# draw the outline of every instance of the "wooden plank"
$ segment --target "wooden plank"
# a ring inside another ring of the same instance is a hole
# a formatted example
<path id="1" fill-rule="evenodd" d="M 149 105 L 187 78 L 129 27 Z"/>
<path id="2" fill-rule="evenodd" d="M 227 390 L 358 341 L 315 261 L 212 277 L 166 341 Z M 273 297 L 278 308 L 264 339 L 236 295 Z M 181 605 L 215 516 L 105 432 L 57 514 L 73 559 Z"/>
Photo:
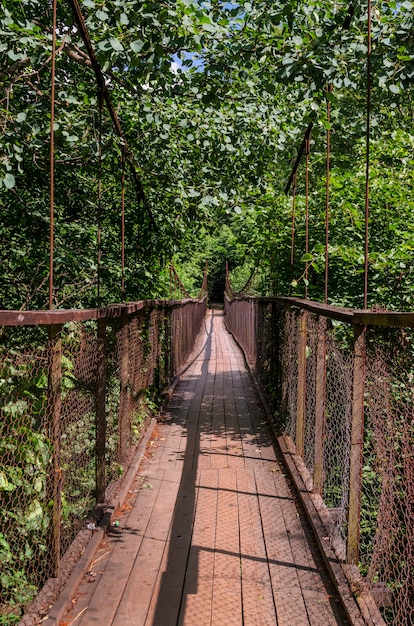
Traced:
<path id="1" fill-rule="evenodd" d="M 166 545 L 171 525 L 173 512 L 181 477 L 181 472 L 169 472 L 162 480 L 155 504 L 152 510 L 150 519 L 138 553 L 136 557 L 123 593 L 121 603 L 112 622 L 113 626 L 144 626 L 148 610 Z"/>
<path id="2" fill-rule="evenodd" d="M 159 572 L 147 618 L 148 624 L 161 624 L 165 626 L 177 626 L 184 586 L 188 556 L 192 540 L 194 516 L 196 508 L 198 489 L 196 482 L 197 473 L 193 470 L 184 471 L 176 503 L 173 520 L 166 551 Z"/>
<path id="3" fill-rule="evenodd" d="M 286 528 L 280 500 L 276 491 L 271 472 L 262 468 L 255 471 L 259 502 L 261 520 L 274 596 L 278 625 L 308 626 L 308 622 L 305 604 L 303 599 L 297 572 L 294 566 L 294 560 L 288 534 L 290 531 Z M 276 466 L 272 469 L 278 470 Z M 287 502 L 291 501 L 290 497 Z M 286 499 L 286 495 L 282 496 Z"/>
<path id="4" fill-rule="evenodd" d="M 107 547 L 110 553 L 106 561 L 100 561 L 92 570 L 97 576 L 92 590 L 90 579 L 86 578 L 86 582 L 79 588 L 79 594 L 81 601 L 77 603 L 77 614 L 87 605 L 87 611 L 79 622 L 79 626 L 85 626 L 101 619 L 103 606 L 104 608 L 106 624 L 111 624 L 121 602 L 126 584 L 133 568 L 135 560 L 140 549 L 158 496 L 164 473 L 160 473 L 159 479 L 152 478 L 150 483 L 146 479 L 144 483 L 138 479 L 135 484 L 152 484 L 152 489 L 141 489 L 136 502 L 130 512 L 121 519 L 119 529 L 113 529 L 107 540 Z M 86 604 L 82 605 L 82 597 L 86 598 Z"/>
<path id="5" fill-rule="evenodd" d="M 226 443 L 226 438 L 224 432 L 225 422 L 224 391 L 223 382 L 220 378 L 220 372 L 215 371 L 214 394 L 212 412 L 211 452 L 211 468 L 227 468 Z"/>
<path id="6" fill-rule="evenodd" d="M 345 614 L 340 604 L 336 591 L 324 565 L 322 557 L 315 545 L 311 544 L 314 540 L 302 508 L 298 508 L 293 495 L 281 471 L 272 472 L 273 481 L 280 501 L 280 505 L 292 553 L 293 563 L 296 570 L 302 597 L 306 610 L 308 621 L 311 626 L 334 625 L 346 622 Z"/>
<path id="7" fill-rule="evenodd" d="M 235 470 L 228 468 L 221 468 L 219 474 L 216 531 L 214 550 L 214 569 L 212 614 L 211 619 L 211 624 L 222 624 L 238 626 L 242 623 L 242 609 L 239 532 L 237 489 L 237 480 Z"/>
<path id="8" fill-rule="evenodd" d="M 237 470 L 237 482 L 240 530 L 240 541 L 242 588 L 243 622 L 244 626 L 273 626 L 277 623 L 276 612 L 274 604 L 272 587 L 261 523 L 256 483 L 253 470 Z"/>
<path id="9" fill-rule="evenodd" d="M 311 533 L 301 509 L 296 506 L 296 502 L 284 475 L 282 466 L 281 471 L 271 472 L 272 477 L 278 498 L 292 553 L 292 557 L 300 588 L 301 600 L 297 589 L 286 589 L 287 596 L 293 604 L 303 601 L 306 611 L 308 622 L 311 626 L 333 625 L 348 623 L 345 613 L 341 606 L 340 599 L 324 565 L 323 559 Z"/>
<path id="10" fill-rule="evenodd" d="M 261 448 L 257 434 L 257 430 L 252 421 L 252 403 L 248 396 L 250 382 L 248 374 L 244 374 L 242 378 L 243 386 L 234 390 L 234 394 L 236 407 L 242 440 L 244 459 L 244 467 L 254 467 L 261 456 Z"/>
<path id="11" fill-rule="evenodd" d="M 218 488 L 219 474 L 217 470 L 208 469 L 198 472 L 198 494 L 192 541 L 189 556 L 179 622 L 179 626 L 211 626 L 213 594 L 214 564 L 214 546 L 216 531 Z"/>
<path id="12" fill-rule="evenodd" d="M 278 441 L 286 464 L 299 496 L 307 514 L 323 557 L 325 564 L 339 594 L 348 618 L 352 625 L 362 626 L 364 623 L 359 610 L 347 583 L 343 572 L 330 542 L 323 539 L 326 535 L 326 530 L 315 507 L 312 496 L 317 497 L 316 494 L 310 494 L 307 490 L 295 462 L 295 455 L 291 454 L 284 437 L 279 437 Z"/>

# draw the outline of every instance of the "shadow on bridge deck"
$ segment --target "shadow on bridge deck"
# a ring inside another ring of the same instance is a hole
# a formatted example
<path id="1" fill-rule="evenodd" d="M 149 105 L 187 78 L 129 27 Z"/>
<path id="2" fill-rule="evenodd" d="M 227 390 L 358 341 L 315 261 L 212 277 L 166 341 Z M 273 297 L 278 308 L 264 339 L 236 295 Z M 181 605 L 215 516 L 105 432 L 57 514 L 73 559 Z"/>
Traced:
<path id="1" fill-rule="evenodd" d="M 294 626 L 348 623 L 340 601 L 326 571 L 304 516 L 297 504 L 274 450 L 272 438 L 239 349 L 223 326 L 223 312 L 212 311 L 206 319 L 205 332 L 200 339 L 192 362 L 183 377 L 151 441 L 132 490 L 131 501 L 119 517 L 119 524 L 105 540 L 73 603 L 73 610 L 60 624 L 131 626 L 284 625 Z"/>

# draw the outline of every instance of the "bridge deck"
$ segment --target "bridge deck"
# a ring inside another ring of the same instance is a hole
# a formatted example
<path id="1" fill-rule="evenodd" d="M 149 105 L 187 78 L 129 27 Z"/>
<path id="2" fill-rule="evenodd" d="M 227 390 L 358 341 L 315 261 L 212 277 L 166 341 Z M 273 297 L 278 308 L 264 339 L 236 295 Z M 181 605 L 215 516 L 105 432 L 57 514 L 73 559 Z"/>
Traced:
<path id="1" fill-rule="evenodd" d="M 286 625 L 290 626 L 348 624 L 340 602 L 326 571 L 302 512 L 298 507 L 273 447 L 272 439 L 240 351 L 224 327 L 222 313 L 214 312 L 207 317 L 206 332 L 199 344 L 196 358 L 183 377 L 165 415 L 165 424 L 158 425 L 134 486 L 130 504 L 120 516 L 120 523 L 107 538 L 78 593 L 72 613 L 64 623 L 75 621 L 80 626 L 99 625 L 126 626 Z"/>

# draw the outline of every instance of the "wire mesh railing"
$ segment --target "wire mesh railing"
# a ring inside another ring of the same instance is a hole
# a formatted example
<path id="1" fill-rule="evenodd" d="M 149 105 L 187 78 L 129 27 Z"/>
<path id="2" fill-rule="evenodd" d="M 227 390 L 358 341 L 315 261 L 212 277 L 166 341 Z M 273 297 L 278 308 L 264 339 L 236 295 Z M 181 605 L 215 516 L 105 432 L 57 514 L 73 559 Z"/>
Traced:
<path id="1" fill-rule="evenodd" d="M 15 624 L 46 581 L 61 574 L 66 555 L 79 531 L 98 521 L 106 503 L 111 501 L 134 455 L 147 423 L 151 409 L 183 367 L 191 351 L 205 315 L 207 301 L 205 296 L 202 300 L 164 301 L 144 301 L 89 311 L 0 312 L 0 590 L 0 623 Z"/>
<path id="2" fill-rule="evenodd" d="M 310 490 L 322 497 L 326 521 L 324 542 L 329 537 L 348 577 L 358 582 L 354 587 L 356 594 L 368 590 L 379 611 L 378 616 L 386 623 L 401 626 L 414 623 L 414 392 L 414 314 L 354 311 L 289 298 L 225 298 L 227 326 L 242 346 L 259 379 L 276 416 L 277 428 L 304 462 L 307 484 Z"/>

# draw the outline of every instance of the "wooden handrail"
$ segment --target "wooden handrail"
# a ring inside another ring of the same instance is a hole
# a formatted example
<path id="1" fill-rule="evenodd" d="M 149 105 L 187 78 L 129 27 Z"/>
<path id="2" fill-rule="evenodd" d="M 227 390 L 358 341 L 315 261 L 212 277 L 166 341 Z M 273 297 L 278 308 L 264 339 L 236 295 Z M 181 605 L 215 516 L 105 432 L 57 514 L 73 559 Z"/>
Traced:
<path id="1" fill-rule="evenodd" d="M 242 300 L 244 299 L 249 300 L 256 299 L 261 302 L 278 303 L 287 306 L 292 306 L 325 317 L 329 319 L 333 319 L 354 325 L 367 326 L 406 327 L 414 327 L 414 312 L 398 312 L 385 310 L 377 311 L 369 309 L 355 309 L 344 307 L 339 307 L 294 297 L 263 297 L 259 298 L 252 296 L 241 296 L 236 299 Z M 226 294 L 228 301 L 232 300 Z"/>
<path id="2" fill-rule="evenodd" d="M 29 326 L 46 325 L 46 326 L 73 322 L 114 318 L 119 318 L 124 314 L 130 315 L 147 307 L 161 307 L 166 308 L 174 306 L 182 306 L 190 302 L 203 302 L 206 296 L 200 300 L 188 298 L 181 300 L 163 300 L 159 299 L 147 300 L 143 300 L 121 304 L 116 304 L 101 308 L 81 309 L 27 310 L 28 311 L 12 310 L 0 310 L 0 326 Z"/>

